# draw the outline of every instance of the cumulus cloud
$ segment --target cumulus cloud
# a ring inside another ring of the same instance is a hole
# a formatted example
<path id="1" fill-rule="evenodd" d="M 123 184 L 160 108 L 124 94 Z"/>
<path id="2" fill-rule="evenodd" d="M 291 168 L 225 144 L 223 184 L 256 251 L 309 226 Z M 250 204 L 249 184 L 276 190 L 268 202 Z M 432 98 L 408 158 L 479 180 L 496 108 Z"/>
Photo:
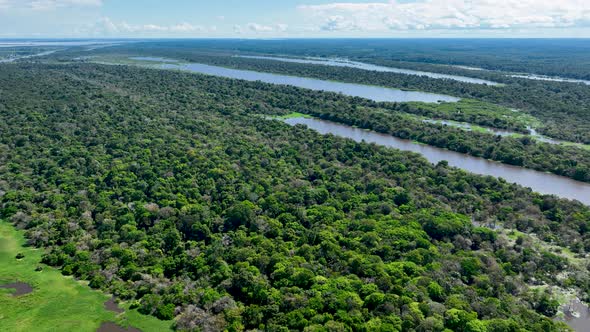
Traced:
<path id="1" fill-rule="evenodd" d="M 191 35 L 215 31 L 217 27 L 206 27 L 198 25 L 194 25 L 185 22 L 171 25 L 145 24 L 130 24 L 126 22 L 115 22 L 107 17 L 103 17 L 98 22 L 80 32 L 86 32 L 97 35 L 119 35 L 123 36 L 138 35 Z"/>
<path id="2" fill-rule="evenodd" d="M 420 0 L 413 2 L 391 0 L 387 2 L 357 3 L 335 3 L 319 5 L 304 5 L 298 7 L 303 13 L 319 24 L 320 29 L 328 31 L 366 31 L 411 30 L 464 29 L 548 28 L 583 26 L 590 26 L 590 0 Z"/>

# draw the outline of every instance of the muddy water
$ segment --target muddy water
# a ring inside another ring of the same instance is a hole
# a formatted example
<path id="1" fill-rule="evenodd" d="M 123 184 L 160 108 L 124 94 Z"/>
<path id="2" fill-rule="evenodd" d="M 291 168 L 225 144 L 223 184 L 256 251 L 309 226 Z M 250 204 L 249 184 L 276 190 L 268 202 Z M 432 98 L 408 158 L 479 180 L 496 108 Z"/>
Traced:
<path id="1" fill-rule="evenodd" d="M 590 312 L 589 307 L 578 299 L 575 299 L 564 307 L 565 318 L 559 320 L 564 321 L 573 329 L 577 332 L 586 332 L 590 331 Z"/>
<path id="2" fill-rule="evenodd" d="M 590 206 L 590 184 L 577 181 L 564 177 L 514 166 L 512 166 L 443 149 L 417 143 L 407 140 L 400 139 L 393 136 L 351 127 L 333 122 L 314 118 L 292 118 L 284 121 L 291 125 L 303 124 L 323 134 L 331 134 L 352 139 L 359 142 L 363 141 L 406 151 L 410 151 L 422 154 L 430 163 L 437 163 L 444 160 L 448 161 L 449 165 L 477 174 L 487 175 L 504 178 L 507 182 L 516 183 L 540 193 L 555 195 L 560 197 L 579 201 Z"/>
<path id="3" fill-rule="evenodd" d="M 432 103 L 443 102 L 456 102 L 461 99 L 446 95 L 416 91 L 407 91 L 383 87 L 323 80 L 301 77 L 235 69 L 197 63 L 179 64 L 171 63 L 170 59 L 147 57 L 143 57 L 143 61 L 161 62 L 159 68 L 177 70 L 183 70 L 208 75 L 252 81 L 258 81 L 272 84 L 287 85 L 314 90 L 341 93 L 345 95 L 356 97 L 360 97 L 380 102 L 411 102 L 411 101 Z M 140 60 L 136 57 L 131 59 Z M 162 63 L 164 59 L 167 63 Z"/>
<path id="4" fill-rule="evenodd" d="M 96 332 L 141 332 L 141 330 L 132 327 L 124 328 L 112 322 L 105 322 L 98 328 Z"/>
<path id="5" fill-rule="evenodd" d="M 259 81 L 272 84 L 286 85 L 315 90 L 339 93 L 350 96 L 365 98 L 380 102 L 407 102 L 414 101 L 434 103 L 443 101 L 446 102 L 457 102 L 459 98 L 438 94 L 415 91 L 406 91 L 382 87 L 322 80 L 309 78 L 267 73 L 245 70 L 232 69 L 216 66 L 202 64 L 192 63 L 183 65 L 169 64 L 164 64 L 160 68 L 169 69 L 179 69 L 204 74 L 245 80 L 250 81 Z"/>
<path id="6" fill-rule="evenodd" d="M 33 290 L 32 286 L 26 283 L 18 282 L 14 283 L 13 283 L 2 285 L 0 285 L 0 288 L 7 289 L 13 289 L 16 291 L 12 293 L 12 296 L 19 296 L 28 294 L 32 292 Z"/>
<path id="7" fill-rule="evenodd" d="M 124 310 L 120 308 L 116 302 L 114 297 L 112 297 L 104 303 L 104 305 L 105 309 L 113 312 L 120 313 L 124 312 Z"/>

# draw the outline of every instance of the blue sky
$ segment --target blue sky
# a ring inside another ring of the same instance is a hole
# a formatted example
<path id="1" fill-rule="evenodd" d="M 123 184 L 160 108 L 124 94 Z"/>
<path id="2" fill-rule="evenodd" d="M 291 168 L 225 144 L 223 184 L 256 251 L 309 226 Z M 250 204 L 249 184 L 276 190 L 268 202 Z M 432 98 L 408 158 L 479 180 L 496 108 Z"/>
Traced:
<path id="1" fill-rule="evenodd" d="M 590 0 L 240 0 L 166 0 L 0 0 L 0 38 L 33 37 L 68 37 L 159 38 L 163 37 L 180 38 L 224 37 L 249 38 L 320 37 L 578 37 L 590 37 Z"/>

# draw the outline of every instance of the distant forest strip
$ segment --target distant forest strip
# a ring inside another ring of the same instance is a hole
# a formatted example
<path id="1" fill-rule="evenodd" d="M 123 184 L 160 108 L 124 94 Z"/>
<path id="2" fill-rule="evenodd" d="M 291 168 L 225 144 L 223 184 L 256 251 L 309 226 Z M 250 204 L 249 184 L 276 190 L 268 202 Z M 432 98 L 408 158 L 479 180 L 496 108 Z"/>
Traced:
<path id="1" fill-rule="evenodd" d="M 564 331 L 564 324 L 552 320 L 561 305 L 554 293 L 530 286 L 538 283 L 590 293 L 588 270 L 577 266 L 566 256 L 537 243 L 553 244 L 583 258 L 590 250 L 590 207 L 540 194 L 495 178 L 475 175 L 441 164 L 432 165 L 419 155 L 353 141 L 255 117 L 251 112 L 284 113 L 293 109 L 269 105 L 288 96 L 305 100 L 327 95 L 318 92 L 200 75 L 127 66 L 19 64 L 0 67 L 0 217 L 25 230 L 30 244 L 47 250 L 42 261 L 128 302 L 142 313 L 171 321 L 179 331 L 212 330 L 360 330 L 549 331 Z M 513 240 L 480 224 L 497 224 L 516 231 Z M 256 99 L 268 101 L 254 110 Z"/>
<path id="2" fill-rule="evenodd" d="M 242 40 L 238 42 L 227 40 L 163 41 L 142 43 L 141 47 L 156 49 L 164 47 L 187 51 L 193 51 L 197 49 L 214 51 L 220 54 L 251 53 L 280 55 L 326 57 L 337 57 L 380 64 L 387 64 L 407 68 L 478 77 L 495 81 L 504 75 L 450 67 L 446 65 L 455 65 L 479 68 L 495 71 L 525 73 L 590 80 L 590 45 L 586 39 L 431 39 L 328 39 L 312 40 L 301 40 Z"/>

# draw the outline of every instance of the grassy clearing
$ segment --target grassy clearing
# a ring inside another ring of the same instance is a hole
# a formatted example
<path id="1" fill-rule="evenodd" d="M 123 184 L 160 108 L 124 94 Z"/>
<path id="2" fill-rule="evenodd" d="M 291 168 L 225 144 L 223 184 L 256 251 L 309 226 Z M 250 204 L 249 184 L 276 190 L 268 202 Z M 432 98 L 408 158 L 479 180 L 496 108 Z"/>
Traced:
<path id="1" fill-rule="evenodd" d="M 285 120 L 293 118 L 312 118 L 314 117 L 307 114 L 297 112 L 293 112 L 291 113 L 283 115 L 273 116 L 271 117 L 274 119 L 281 120 Z"/>
<path id="2" fill-rule="evenodd" d="M 171 322 L 164 322 L 150 316 L 144 316 L 135 311 L 127 311 L 119 315 L 104 308 L 104 302 L 109 299 L 108 295 L 91 289 L 83 283 L 64 276 L 56 269 L 42 265 L 43 270 L 39 272 L 35 271 L 41 259 L 42 251 L 34 248 L 24 247 L 25 240 L 22 232 L 17 231 L 8 222 L 0 221 L 0 284 L 5 284 L 13 282 L 24 282 L 30 284 L 35 290 L 31 293 L 17 297 L 13 297 L 9 289 L 0 289 L 0 331 L 9 331 L 13 332 L 24 331 L 59 331 L 94 332 L 103 322 L 112 321 L 124 326 L 134 326 L 145 332 L 154 331 L 170 331 Z M 19 261 L 14 257 L 20 252 L 26 256 Z"/>
<path id="3" fill-rule="evenodd" d="M 489 103 L 471 99 L 462 99 L 458 102 L 454 103 L 442 103 L 438 104 L 413 102 L 411 104 L 417 107 L 434 112 L 445 118 L 452 119 L 460 114 L 482 118 L 490 118 L 488 119 L 500 118 L 523 128 L 529 126 L 537 128 L 543 124 L 538 119 L 529 114 L 522 112 L 516 112 L 506 107 Z"/>
<path id="4" fill-rule="evenodd" d="M 418 116 L 414 116 L 414 118 L 421 120 L 427 123 L 445 125 L 457 128 L 466 131 L 470 131 L 482 133 L 489 133 L 494 134 L 492 128 L 488 128 L 473 124 L 465 122 L 461 122 L 450 120 L 440 120 L 423 117 Z"/>
<path id="5" fill-rule="evenodd" d="M 111 65 L 125 65 L 146 67 L 153 68 L 159 68 L 163 64 L 185 65 L 187 62 L 179 61 L 175 62 L 155 61 L 148 60 L 132 59 L 134 57 L 138 57 L 138 55 L 129 54 L 125 55 L 94 55 L 86 60 L 92 63 Z"/>
<path id="6" fill-rule="evenodd" d="M 567 142 L 563 141 L 565 142 L 560 143 L 566 146 L 571 146 L 579 148 L 590 151 L 590 144 L 577 143 L 571 142 Z"/>

